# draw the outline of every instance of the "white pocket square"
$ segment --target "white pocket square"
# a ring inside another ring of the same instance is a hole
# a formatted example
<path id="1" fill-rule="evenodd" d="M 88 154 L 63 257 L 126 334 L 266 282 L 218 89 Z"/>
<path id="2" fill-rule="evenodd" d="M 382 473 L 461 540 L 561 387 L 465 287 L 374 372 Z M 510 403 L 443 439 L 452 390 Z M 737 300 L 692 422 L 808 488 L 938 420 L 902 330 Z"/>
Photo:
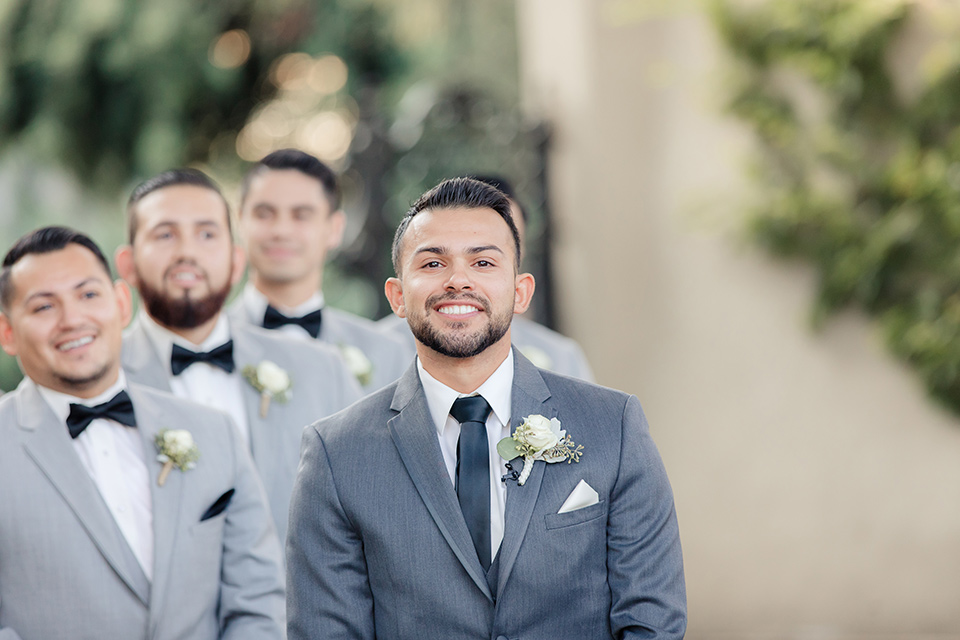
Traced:
<path id="1" fill-rule="evenodd" d="M 557 513 L 561 514 L 570 512 L 590 506 L 599 502 L 599 495 L 586 481 L 581 479 L 578 484 L 566 499 Z"/>

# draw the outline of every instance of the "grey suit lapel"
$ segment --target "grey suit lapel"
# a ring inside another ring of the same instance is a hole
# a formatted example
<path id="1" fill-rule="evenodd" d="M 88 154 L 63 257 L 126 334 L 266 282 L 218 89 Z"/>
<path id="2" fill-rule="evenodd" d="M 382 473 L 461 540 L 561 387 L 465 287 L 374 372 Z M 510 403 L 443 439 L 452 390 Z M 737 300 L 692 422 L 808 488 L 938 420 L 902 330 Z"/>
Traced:
<path id="1" fill-rule="evenodd" d="M 183 482 L 183 473 L 176 469 L 169 474 L 163 487 L 158 486 L 158 476 L 163 466 L 156 460 L 155 436 L 162 429 L 177 429 L 180 425 L 162 423 L 163 407 L 159 406 L 135 387 L 131 387 L 129 391 L 137 413 L 138 427 L 143 443 L 149 477 L 153 516 L 154 556 L 153 583 L 150 626 L 153 630 L 159 622 L 165 604 L 164 598 L 169 591 L 168 584 L 175 557 L 176 536 L 180 528 Z"/>
<path id="2" fill-rule="evenodd" d="M 388 427 L 404 464 L 427 509 L 456 556 L 476 584 L 489 599 L 494 600 L 462 514 L 441 454 L 436 430 L 433 425 L 416 367 L 412 366 L 400 380 L 390 408 L 400 413 L 388 421 Z"/>
<path id="3" fill-rule="evenodd" d="M 40 395 L 34 384 L 26 380 L 21 387 L 17 401 L 21 427 L 31 433 L 24 441 L 26 452 L 63 497 L 106 560 L 144 605 L 149 605 L 150 584 L 92 480 L 76 454 L 66 430 Z"/>
<path id="4" fill-rule="evenodd" d="M 536 462 L 531 473 L 522 487 L 514 480 L 507 481 L 507 493 L 505 509 L 504 535 L 500 550 L 500 569 L 497 593 L 503 593 L 504 586 L 511 572 L 531 518 L 540 491 L 546 463 Z M 532 414 L 540 414 L 548 418 L 557 417 L 556 408 L 546 401 L 550 398 L 550 392 L 537 369 L 514 347 L 515 364 L 510 433 L 523 422 L 524 418 Z M 513 462 L 517 471 L 521 470 L 523 463 L 518 459 Z"/>
<path id="5" fill-rule="evenodd" d="M 270 437 L 270 413 L 268 408 L 267 418 L 260 417 L 260 393 L 244 379 L 241 383 L 241 392 L 243 397 L 249 431 L 251 451 L 255 461 L 260 453 L 276 445 L 275 440 Z M 242 368 L 248 365 L 255 366 L 266 357 L 260 344 L 246 331 L 235 323 L 231 322 L 231 336 L 234 342 L 234 362 L 242 378 Z"/>
<path id="6" fill-rule="evenodd" d="M 132 382 L 168 392 L 172 392 L 169 381 L 168 364 L 162 361 L 138 317 L 123 335 L 122 362 L 124 368 Z"/>

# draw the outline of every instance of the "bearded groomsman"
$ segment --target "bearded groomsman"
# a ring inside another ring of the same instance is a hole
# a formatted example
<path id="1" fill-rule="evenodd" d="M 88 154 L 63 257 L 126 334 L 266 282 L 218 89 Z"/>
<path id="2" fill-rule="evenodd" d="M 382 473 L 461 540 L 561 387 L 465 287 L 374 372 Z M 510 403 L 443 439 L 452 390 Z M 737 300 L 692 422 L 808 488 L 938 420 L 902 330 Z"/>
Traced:
<path id="1" fill-rule="evenodd" d="M 240 278 L 244 267 L 243 252 L 233 244 L 228 207 L 217 186 L 204 173 L 189 169 L 167 171 L 142 183 L 133 191 L 126 210 L 130 244 L 118 248 L 115 258 L 119 274 L 139 291 L 143 308 L 124 336 L 123 365 L 131 379 L 222 410 L 233 418 L 264 482 L 277 530 L 283 540 L 287 526 L 287 510 L 298 463 L 302 427 L 345 407 L 361 396 L 359 387 L 336 350 L 323 344 L 304 344 L 272 332 L 229 321 L 222 309 L 231 288 Z"/>
<path id="2" fill-rule="evenodd" d="M 6 255 L 0 275 L 0 342 L 7 353 L 16 357 L 26 377 L 17 389 L 0 399 L 0 613 L 0 637 L 4 640 L 98 639 L 115 638 L 152 640 L 277 639 L 284 637 L 281 549 L 270 521 L 265 496 L 241 437 L 224 414 L 129 382 L 120 367 L 121 333 L 131 314 L 131 296 L 124 282 L 112 283 L 107 259 L 88 237 L 63 227 L 48 227 L 22 237 Z"/>
<path id="3" fill-rule="evenodd" d="M 304 339 L 312 338 L 337 346 L 366 392 L 378 389 L 398 378 L 409 364 L 414 352 L 412 344 L 404 340 L 383 334 L 372 321 L 326 305 L 322 290 L 324 267 L 328 253 L 340 246 L 346 218 L 340 206 L 340 191 L 334 172 L 318 159 L 299 150 L 285 149 L 268 154 L 250 170 L 243 181 L 239 225 L 250 264 L 249 282 L 230 311 L 232 319 L 271 329 L 279 329 Z"/>
<path id="4" fill-rule="evenodd" d="M 399 381 L 306 430 L 287 543 L 289 639 L 332 638 L 411 640 L 463 638 L 608 640 L 634 638 L 681 640 L 686 628 L 686 604 L 680 539 L 671 488 L 639 403 L 633 396 L 537 368 L 511 345 L 511 318 L 527 308 L 534 290 L 533 276 L 519 272 L 521 243 L 504 195 L 490 185 L 463 178 L 444 182 L 422 196 L 401 221 L 392 247 L 396 276 L 384 288 L 396 315 L 406 318 L 417 341 L 417 361 Z"/>
<path id="5" fill-rule="evenodd" d="M 536 366 L 591 382 L 595 379 L 592 370 L 581 347 L 576 341 L 521 315 L 517 315 L 513 320 L 511 326 L 511 338 L 514 346 Z M 514 190 L 508 181 L 500 176 L 476 176 L 474 179 L 498 188 L 508 198 L 512 217 L 517 227 L 522 247 L 524 246 L 527 217 L 526 211 L 520 205 Z M 380 330 L 386 334 L 404 339 L 413 345 L 415 339 L 406 321 L 394 314 L 390 314 L 377 323 Z"/>

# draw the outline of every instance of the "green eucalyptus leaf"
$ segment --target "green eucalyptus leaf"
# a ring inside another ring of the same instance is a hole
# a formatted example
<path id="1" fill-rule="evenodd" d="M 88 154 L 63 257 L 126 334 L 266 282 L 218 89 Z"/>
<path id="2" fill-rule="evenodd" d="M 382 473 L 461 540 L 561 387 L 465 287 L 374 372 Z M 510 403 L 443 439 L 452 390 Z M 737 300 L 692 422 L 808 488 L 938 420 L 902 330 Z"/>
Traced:
<path id="1" fill-rule="evenodd" d="M 498 442 L 497 447 L 498 454 L 505 460 L 509 461 L 522 455 L 518 447 L 518 443 L 511 437 L 506 437 Z"/>

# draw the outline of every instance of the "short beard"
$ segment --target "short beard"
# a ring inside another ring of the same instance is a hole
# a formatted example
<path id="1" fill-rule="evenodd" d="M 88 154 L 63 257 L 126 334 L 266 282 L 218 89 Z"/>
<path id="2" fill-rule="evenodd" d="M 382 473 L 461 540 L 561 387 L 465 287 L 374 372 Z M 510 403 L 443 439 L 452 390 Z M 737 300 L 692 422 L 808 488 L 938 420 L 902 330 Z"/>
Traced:
<path id="1" fill-rule="evenodd" d="M 67 375 L 56 373 L 54 375 L 64 388 L 82 392 L 87 390 L 99 383 L 111 370 L 111 364 L 107 363 L 99 370 L 85 377 L 74 377 Z"/>
<path id="2" fill-rule="evenodd" d="M 168 298 L 163 291 L 152 287 L 138 274 L 139 286 L 138 290 L 142 301 L 151 317 L 163 326 L 176 329 L 193 329 L 207 322 L 216 316 L 221 310 L 232 288 L 229 280 L 220 290 L 213 290 L 205 297 L 198 299 L 191 299 L 187 291 L 181 299 Z"/>
<path id="3" fill-rule="evenodd" d="M 453 335 L 445 335 L 429 324 L 426 313 L 419 317 L 408 314 L 407 320 L 412 333 L 418 341 L 439 354 L 453 358 L 468 358 L 478 355 L 497 342 L 506 334 L 510 327 L 513 314 L 497 316 L 491 314 L 489 302 L 475 295 L 469 294 L 445 294 L 438 296 L 433 296 L 426 301 L 424 309 L 429 309 L 444 300 L 456 301 L 466 298 L 474 299 L 482 304 L 489 319 L 486 329 L 473 334 Z M 461 329 L 464 323 L 454 323 L 453 330 Z"/>

